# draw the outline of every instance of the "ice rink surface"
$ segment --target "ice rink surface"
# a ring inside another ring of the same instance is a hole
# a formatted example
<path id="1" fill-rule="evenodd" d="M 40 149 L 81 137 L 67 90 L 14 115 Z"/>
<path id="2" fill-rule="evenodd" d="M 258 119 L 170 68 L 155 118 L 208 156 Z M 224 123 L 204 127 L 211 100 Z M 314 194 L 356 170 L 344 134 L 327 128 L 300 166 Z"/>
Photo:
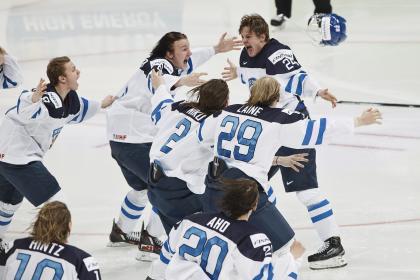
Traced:
<path id="1" fill-rule="evenodd" d="M 79 94 L 96 100 L 117 92 L 134 72 L 159 38 L 167 31 L 175 30 L 187 33 L 192 47 L 214 45 L 223 31 L 236 36 L 240 17 L 246 13 L 256 12 L 268 19 L 275 14 L 274 1 L 231 0 L 227 1 L 177 0 L 157 1 L 135 0 L 60 0 L 25 0 L 13 1 L 1 0 L 0 5 L 0 45 L 19 58 L 25 79 L 23 88 L 34 87 L 41 76 L 46 78 L 45 70 L 49 57 L 69 55 L 81 71 Z M 332 203 L 341 231 L 348 264 L 345 268 L 323 271 L 310 271 L 306 261 L 302 264 L 299 280 L 361 280 L 370 279 L 393 280 L 420 280 L 420 108 L 377 106 L 383 113 L 383 126 L 376 125 L 357 130 L 353 136 L 338 138 L 318 150 L 318 180 L 322 190 Z M 385 0 L 332 0 L 335 12 L 345 17 L 348 23 L 348 40 L 338 47 L 318 47 L 311 42 L 302 30 L 313 9 L 311 0 L 294 1 L 293 20 L 282 30 L 271 29 L 271 36 L 290 46 L 300 62 L 310 74 L 342 100 L 420 104 L 419 90 L 420 86 L 420 2 L 416 0 L 395 1 Z M 145 279 L 150 264 L 135 261 L 136 248 L 106 248 L 113 217 L 117 216 L 123 196 L 129 189 L 117 165 L 111 157 L 105 134 L 105 112 L 101 113 L 86 123 L 76 126 L 67 126 L 45 158 L 45 164 L 58 180 L 65 192 L 73 217 L 73 232 L 69 242 L 86 250 L 99 260 L 103 279 Z M 296 231 L 296 237 L 303 242 L 307 249 L 305 256 L 314 251 L 321 245 L 304 208 L 292 193 L 285 195 L 279 175 L 273 179 L 278 207 Z M 370 105 L 340 105 L 333 110 L 319 99 L 316 104 L 306 100 L 312 112 L 340 118 L 357 115 Z M 12 222 L 8 238 L 21 237 L 33 218 L 35 208 L 25 201 Z M 209 78 L 219 77 L 227 58 L 237 62 L 239 51 L 215 56 L 197 71 L 207 72 Z M 7 90 L 0 93 L 0 114 L 16 102 L 20 90 Z M 237 80 L 229 82 L 232 103 L 247 99 L 247 90 Z"/>

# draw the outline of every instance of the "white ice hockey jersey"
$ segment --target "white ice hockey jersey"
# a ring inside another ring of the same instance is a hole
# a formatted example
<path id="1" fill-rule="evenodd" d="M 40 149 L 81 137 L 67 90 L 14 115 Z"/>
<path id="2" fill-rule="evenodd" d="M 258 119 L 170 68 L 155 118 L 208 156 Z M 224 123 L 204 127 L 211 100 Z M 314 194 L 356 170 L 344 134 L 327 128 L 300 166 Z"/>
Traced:
<path id="1" fill-rule="evenodd" d="M 0 86 L 4 89 L 16 87 L 20 85 L 22 83 L 23 79 L 21 70 L 15 58 L 5 53 L 4 58 L 4 64 L 0 65 Z"/>
<path id="2" fill-rule="evenodd" d="M 150 74 L 151 69 L 154 68 L 162 72 L 167 88 L 174 94 L 173 86 L 181 77 L 189 74 L 197 67 L 211 58 L 214 54 L 214 47 L 197 49 L 193 50 L 191 56 L 188 61 L 188 67 L 185 71 L 178 69 L 169 61 L 163 58 L 147 59 L 143 62 L 141 66 L 117 95 L 118 99 L 113 103 L 107 111 L 107 131 L 108 139 L 112 141 L 131 143 L 143 143 L 152 142 L 153 138 L 156 133 L 156 128 L 152 121 L 152 117 L 155 113 L 151 105 L 152 89 Z"/>
<path id="3" fill-rule="evenodd" d="M 186 182 L 188 187 L 193 193 L 200 194 L 204 193 L 205 188 L 204 181 L 207 170 L 207 165 L 212 159 L 213 155 L 212 151 L 202 146 L 199 142 L 196 136 L 201 125 L 208 116 L 197 109 L 186 106 L 184 101 L 175 102 L 164 85 L 162 85 L 156 91 L 152 98 L 152 107 L 154 108 L 152 117 L 157 126 L 158 131 L 153 141 L 150 153 L 150 158 L 151 162 L 157 162 L 162 168 L 165 174 L 170 177 L 176 177 Z"/>
<path id="4" fill-rule="evenodd" d="M 63 101 L 52 85 L 48 85 L 47 90 L 43 95 L 40 101 L 32 103 L 32 92 L 27 90 L 23 91 L 19 97 L 16 105 L 8 110 L 0 126 L 0 161 L 12 164 L 26 164 L 32 161 L 37 161 L 42 160 L 43 156 L 51 147 L 65 125 L 79 123 L 88 119 L 94 115 L 99 110 L 100 106 L 99 102 L 91 101 L 79 96 L 75 91 L 70 91 Z"/>
<path id="5" fill-rule="evenodd" d="M 308 120 L 304 114 L 278 108 L 251 106 L 236 104 L 227 107 L 218 115 L 207 118 L 198 133 L 199 140 L 208 148 L 213 148 L 214 154 L 226 161 L 228 167 L 235 167 L 241 170 L 249 176 L 257 180 L 268 193 L 269 186 L 267 175 L 276 152 L 281 146 L 285 146 L 298 149 L 315 147 L 324 143 L 325 138 L 330 138 L 337 134 L 348 134 L 353 132 L 354 126 L 352 118 L 332 121 L 326 118 Z"/>
<path id="6" fill-rule="evenodd" d="M 17 279 L 22 280 L 30 279 L 35 280 L 48 280 L 52 279 L 69 280 L 100 280 L 101 277 L 97 261 L 90 255 L 84 251 L 76 247 L 66 244 L 57 243 L 43 244 L 35 241 L 31 238 L 18 239 L 13 242 L 7 247 L 5 252 L 0 252 L 0 267 L 2 267 L 3 273 L 0 269 L 0 279 L 7 280 Z"/>
<path id="7" fill-rule="evenodd" d="M 168 239 L 164 244 L 160 258 L 162 262 L 167 264 L 165 279 L 170 280 L 227 279 L 273 279 L 273 267 L 271 263 L 272 253 L 272 246 L 268 237 L 246 221 L 234 220 L 222 214 L 204 213 L 190 216 L 174 226 L 169 235 Z"/>

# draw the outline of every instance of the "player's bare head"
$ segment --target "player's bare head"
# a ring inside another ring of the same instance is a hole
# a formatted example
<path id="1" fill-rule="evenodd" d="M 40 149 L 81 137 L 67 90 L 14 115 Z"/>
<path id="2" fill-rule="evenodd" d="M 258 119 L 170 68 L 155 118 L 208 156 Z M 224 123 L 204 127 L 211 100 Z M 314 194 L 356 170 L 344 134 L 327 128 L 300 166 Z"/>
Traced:
<path id="1" fill-rule="evenodd" d="M 78 86 L 77 80 L 79 79 L 80 71 L 76 67 L 69 57 L 65 56 L 57 57 L 50 60 L 47 67 L 47 75 L 51 85 L 53 86 L 57 86 L 61 84 L 65 85 L 68 89 L 73 90 L 77 90 Z"/>
<path id="2" fill-rule="evenodd" d="M 236 219 L 248 213 L 252 210 L 255 210 L 257 205 L 259 196 L 258 185 L 254 180 L 246 179 L 225 179 L 220 180 L 223 186 L 224 194 L 220 203 L 221 208 L 224 213 L 231 218 Z"/>
<path id="3" fill-rule="evenodd" d="M 251 88 L 251 93 L 249 98 L 246 104 L 252 106 L 269 106 L 273 105 L 279 101 L 280 97 L 280 85 L 276 79 L 269 77 L 262 77 L 257 80 Z"/>
<path id="4" fill-rule="evenodd" d="M 185 34 L 178 32 L 173 31 L 165 34 L 158 42 L 150 54 L 150 58 L 164 58 L 166 57 L 168 53 L 172 53 L 174 50 L 174 44 L 176 41 L 183 40 L 188 40 L 187 36 Z"/>
<path id="5" fill-rule="evenodd" d="M 47 244 L 53 242 L 66 243 L 68 237 L 70 233 L 71 216 L 70 212 L 65 204 L 61 202 L 57 201 L 53 201 L 45 204 L 39 211 L 35 221 L 32 225 L 31 235 L 35 241 L 42 242 L 40 243 Z"/>
<path id="6" fill-rule="evenodd" d="M 189 91 L 189 95 L 194 98 L 194 102 L 188 103 L 202 112 L 208 115 L 214 113 L 223 109 L 228 105 L 229 97 L 229 89 L 227 84 L 224 80 L 220 79 L 211 79 L 205 83 Z"/>
<path id="7" fill-rule="evenodd" d="M 249 15 L 244 15 L 241 19 L 239 30 L 239 34 L 243 35 L 242 34 L 245 28 L 250 32 L 254 32 L 257 37 L 262 37 L 262 36 L 266 37 L 264 39 L 266 43 L 270 39 L 269 32 L 269 27 L 266 21 L 258 14 L 251 14 Z"/>
<path id="8" fill-rule="evenodd" d="M 71 61 L 69 57 L 65 56 L 61 56 L 63 57 L 57 57 L 50 60 L 47 67 L 47 75 L 51 85 L 55 86 L 59 84 L 59 80 L 60 76 L 65 76 L 65 72 L 66 68 L 65 69 L 65 64 Z"/>

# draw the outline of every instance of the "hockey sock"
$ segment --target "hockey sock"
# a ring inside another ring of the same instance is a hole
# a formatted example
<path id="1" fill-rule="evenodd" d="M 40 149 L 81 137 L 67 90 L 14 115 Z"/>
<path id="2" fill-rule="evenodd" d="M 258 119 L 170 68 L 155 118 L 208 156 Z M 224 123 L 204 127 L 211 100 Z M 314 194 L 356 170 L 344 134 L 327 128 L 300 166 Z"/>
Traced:
<path id="1" fill-rule="evenodd" d="M 324 241 L 329 238 L 333 236 L 339 236 L 339 230 L 333 212 L 332 207 L 329 201 L 324 197 L 320 194 L 319 189 L 311 189 L 295 193 L 299 199 L 307 208 L 309 215 L 314 226 L 318 234 L 322 241 Z"/>
<path id="2" fill-rule="evenodd" d="M 147 196 L 147 190 L 138 191 L 134 190 L 130 190 L 127 194 L 123 202 L 122 203 L 119 218 L 117 223 L 120 228 L 123 232 L 128 233 L 133 231 L 138 220 L 142 214 L 148 199 Z"/>
<path id="3" fill-rule="evenodd" d="M 273 186 L 269 186 L 269 188 L 267 192 L 268 200 L 274 205 L 276 205 L 276 195 L 275 197 L 274 191 L 272 187 Z"/>
<path id="4" fill-rule="evenodd" d="M 153 205 L 152 207 L 152 211 L 151 211 L 149 220 L 147 224 L 146 228 L 149 234 L 155 237 L 161 238 L 159 237 L 166 235 L 164 228 L 157 212 L 157 207 L 156 209 Z"/>
<path id="5" fill-rule="evenodd" d="M 0 238 L 4 238 L 3 237 L 9 226 L 12 220 L 14 214 L 20 206 L 22 202 L 15 205 L 0 202 Z"/>

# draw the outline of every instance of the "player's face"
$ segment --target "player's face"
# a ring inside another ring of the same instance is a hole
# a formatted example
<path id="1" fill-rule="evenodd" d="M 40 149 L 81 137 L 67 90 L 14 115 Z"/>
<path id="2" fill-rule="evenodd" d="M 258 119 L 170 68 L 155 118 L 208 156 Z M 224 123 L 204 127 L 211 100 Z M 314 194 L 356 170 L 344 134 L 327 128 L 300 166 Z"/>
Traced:
<path id="1" fill-rule="evenodd" d="M 247 52 L 250 57 L 254 57 L 259 54 L 262 49 L 265 45 L 266 43 L 265 39 L 265 35 L 256 36 L 255 32 L 251 31 L 249 27 L 246 27 L 242 28 L 241 33 L 242 41 Z"/>
<path id="2" fill-rule="evenodd" d="M 192 54 L 190 48 L 189 43 L 187 39 L 180 39 L 182 40 L 175 41 L 173 44 L 173 51 L 167 53 L 166 58 L 172 62 L 177 68 L 185 70 L 186 69 L 188 64 L 188 60 Z"/>
<path id="3" fill-rule="evenodd" d="M 78 84 L 77 80 L 78 80 L 80 76 L 80 72 L 76 67 L 73 62 L 70 61 L 65 64 L 65 75 L 67 86 L 68 86 L 70 90 L 77 90 L 78 88 Z"/>

